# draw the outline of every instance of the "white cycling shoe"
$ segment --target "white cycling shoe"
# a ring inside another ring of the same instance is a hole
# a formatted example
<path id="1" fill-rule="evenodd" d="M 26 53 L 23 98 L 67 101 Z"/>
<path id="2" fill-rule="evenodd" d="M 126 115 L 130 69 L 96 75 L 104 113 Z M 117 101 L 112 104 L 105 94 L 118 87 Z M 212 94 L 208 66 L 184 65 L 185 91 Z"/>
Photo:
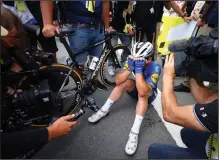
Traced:
<path id="1" fill-rule="evenodd" d="M 90 123 L 94 123 L 98 121 L 102 118 L 107 115 L 109 111 L 104 111 L 100 110 L 98 111 L 94 114 L 88 118 L 88 120 Z"/>
<path id="2" fill-rule="evenodd" d="M 135 133 L 131 131 L 129 135 L 129 138 L 125 148 L 125 152 L 129 155 L 132 155 L 136 152 L 138 144 L 138 134 Z"/>

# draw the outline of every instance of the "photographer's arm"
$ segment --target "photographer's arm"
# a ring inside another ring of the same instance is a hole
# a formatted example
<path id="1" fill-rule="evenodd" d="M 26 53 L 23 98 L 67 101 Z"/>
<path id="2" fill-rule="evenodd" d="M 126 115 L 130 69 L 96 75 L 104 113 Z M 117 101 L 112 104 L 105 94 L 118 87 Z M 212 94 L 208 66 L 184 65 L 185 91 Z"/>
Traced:
<path id="1" fill-rule="evenodd" d="M 26 153 L 33 149 L 38 148 L 45 145 L 48 141 L 48 132 L 47 128 L 42 128 L 38 129 L 35 129 L 26 131 L 22 131 L 9 133 L 1 133 L 1 145 L 2 149 L 1 150 L 1 158 L 6 159 L 11 159 L 17 157 Z"/>
<path id="2" fill-rule="evenodd" d="M 10 159 L 23 155 L 33 149 L 40 148 L 46 144 L 53 139 L 66 135 L 77 123 L 76 121 L 72 122 L 67 121 L 75 116 L 73 115 L 67 115 L 69 116 L 64 116 L 55 121 L 52 125 L 46 128 L 40 128 L 9 133 L 1 133 L 1 148 L 2 146 L 1 153 L 1 158 L 6 159 Z"/>
<path id="3" fill-rule="evenodd" d="M 192 105 L 180 106 L 177 101 L 177 99 L 174 93 L 173 86 L 174 88 L 174 56 L 172 55 L 171 54 L 170 58 L 166 57 L 166 59 L 164 67 L 163 81 L 162 94 L 162 99 L 163 115 L 164 119 L 169 122 L 188 128 L 189 128 L 201 131 L 206 131 L 204 127 L 200 124 L 196 117 L 194 113 L 194 105 Z"/>

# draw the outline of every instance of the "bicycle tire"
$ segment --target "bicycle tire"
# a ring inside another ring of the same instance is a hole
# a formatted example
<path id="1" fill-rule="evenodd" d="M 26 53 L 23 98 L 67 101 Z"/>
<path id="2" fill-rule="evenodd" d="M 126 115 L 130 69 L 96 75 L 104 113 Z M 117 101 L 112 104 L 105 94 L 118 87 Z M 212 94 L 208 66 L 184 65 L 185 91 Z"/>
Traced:
<path id="1" fill-rule="evenodd" d="M 108 50 L 107 53 L 103 59 L 100 67 L 100 77 L 103 83 L 107 86 L 108 86 L 112 87 L 116 85 L 115 79 L 114 81 L 109 80 L 106 76 L 105 78 L 105 64 L 107 61 L 111 53 L 111 50 Z M 130 55 L 130 51 L 127 46 L 126 46 L 122 44 L 119 44 L 113 47 L 115 50 L 116 51 L 122 49 L 124 51 L 125 55 L 123 57 L 127 58 L 128 55 Z M 125 64 L 125 59 L 123 63 L 122 61 L 120 64 L 122 67 L 124 62 Z"/>
<path id="2" fill-rule="evenodd" d="M 75 83 L 77 87 L 76 91 L 82 89 L 82 79 L 79 73 L 71 68 L 67 66 L 60 64 L 53 64 L 50 66 L 44 66 L 40 67 L 39 73 L 44 75 L 44 72 L 48 73 L 49 72 L 61 72 L 66 74 L 70 71 L 68 70 L 72 70 L 70 77 L 77 83 Z M 68 107 L 65 113 L 63 112 L 59 113 L 61 114 L 57 116 L 58 118 L 64 116 L 64 115 L 73 114 L 78 106 L 81 104 L 82 100 L 81 98 L 72 104 L 71 102 L 71 107 Z M 34 127 L 48 126 L 50 124 L 51 120 L 49 117 L 47 122 L 47 119 L 42 122 L 33 123 L 31 126 Z M 44 76 L 38 79 L 42 80 L 40 79 L 45 79 Z M 74 99 L 78 99 L 78 95 L 74 97 L 76 98 Z M 55 115 L 51 115 L 51 118 L 55 117 L 53 116 Z"/>

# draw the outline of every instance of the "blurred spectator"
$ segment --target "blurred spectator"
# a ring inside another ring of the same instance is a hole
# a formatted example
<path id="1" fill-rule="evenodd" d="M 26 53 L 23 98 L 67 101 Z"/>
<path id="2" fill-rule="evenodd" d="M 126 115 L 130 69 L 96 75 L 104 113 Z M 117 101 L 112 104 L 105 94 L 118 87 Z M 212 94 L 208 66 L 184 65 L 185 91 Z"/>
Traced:
<path id="1" fill-rule="evenodd" d="M 117 1 L 119 2 L 114 2 L 116 3 L 115 8 L 115 10 L 112 21 L 110 24 L 111 27 L 115 30 L 120 33 L 123 33 L 125 30 L 126 27 L 127 33 L 131 34 L 133 29 L 131 17 L 132 7 L 130 2 L 128 1 Z M 131 37 L 126 36 L 122 35 L 115 35 L 111 40 L 112 46 L 116 46 L 114 45 L 118 44 L 118 39 L 120 39 L 121 43 L 127 46 L 129 45 L 131 41 Z M 111 76 L 115 75 L 115 71 L 114 70 L 112 58 L 109 58 L 108 67 L 108 71 Z"/>
<path id="2" fill-rule="evenodd" d="M 202 10 L 198 13 L 197 13 L 195 8 L 192 11 L 192 15 L 193 19 L 197 21 L 197 25 L 199 28 L 197 29 L 198 33 L 198 34 L 192 36 L 198 36 L 202 34 L 203 35 L 208 35 L 212 29 L 218 26 L 218 1 L 206 1 L 202 8 Z M 185 82 L 179 83 L 181 84 L 174 87 L 174 91 L 179 92 L 190 92 L 189 83 L 189 81 L 187 77 L 184 81 Z M 183 66 L 184 63 L 185 65 L 185 60 L 184 62 L 179 66 Z M 193 7 L 195 7 L 195 5 L 197 3 L 193 3 Z M 206 24 L 207 24 L 207 26 L 203 26 Z"/>
<path id="3" fill-rule="evenodd" d="M 37 47 L 38 41 L 44 51 L 47 52 L 52 53 L 53 55 L 53 60 L 56 64 L 57 60 L 56 59 L 56 53 L 58 50 L 55 40 L 55 37 L 47 38 L 43 36 L 42 32 L 40 32 L 40 33 L 37 37 L 34 35 L 29 34 L 31 33 L 27 33 L 30 41 L 31 45 Z M 43 24 L 40 7 L 40 2 L 38 1 L 27 1 L 25 2 L 32 15 L 33 15 L 37 22 L 38 23 L 33 23 L 40 26 L 42 31 Z M 15 1 L 3 1 L 3 2 L 5 5 L 13 7 L 15 5 Z M 56 10 L 54 10 L 54 19 L 58 19 L 56 17 Z"/>
<path id="4" fill-rule="evenodd" d="M 164 5 L 169 11 L 172 8 L 178 15 L 184 19 L 184 21 L 188 22 L 192 19 L 191 18 L 186 16 L 179 6 L 173 1 L 137 1 L 135 6 L 134 15 L 134 20 L 136 23 L 137 36 L 136 37 L 137 41 L 143 41 L 145 34 L 146 34 L 147 41 L 152 42 L 156 50 L 154 55 L 157 56 L 157 46 L 156 42 L 160 32 L 161 22 L 163 14 L 163 9 Z"/>

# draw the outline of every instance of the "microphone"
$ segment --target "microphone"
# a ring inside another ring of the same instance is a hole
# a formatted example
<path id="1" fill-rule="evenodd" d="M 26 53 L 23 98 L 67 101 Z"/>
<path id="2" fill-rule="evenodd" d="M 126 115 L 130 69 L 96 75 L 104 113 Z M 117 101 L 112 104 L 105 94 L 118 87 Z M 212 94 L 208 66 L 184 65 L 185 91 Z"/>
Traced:
<path id="1" fill-rule="evenodd" d="M 173 42 L 168 46 L 168 50 L 171 52 L 179 52 L 187 50 L 187 49 L 189 46 L 189 40 L 181 39 L 183 40 L 177 40 Z"/>

